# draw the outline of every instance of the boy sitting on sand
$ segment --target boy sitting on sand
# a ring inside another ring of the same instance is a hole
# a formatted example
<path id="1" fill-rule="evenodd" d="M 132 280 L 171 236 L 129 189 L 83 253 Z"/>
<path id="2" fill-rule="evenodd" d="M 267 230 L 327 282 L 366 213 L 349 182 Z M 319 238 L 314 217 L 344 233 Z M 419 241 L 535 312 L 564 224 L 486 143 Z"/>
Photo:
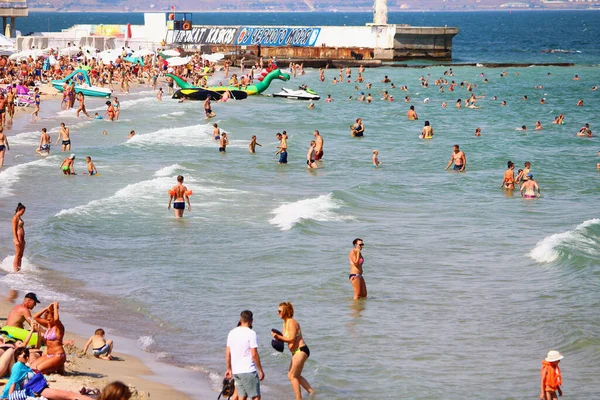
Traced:
<path id="1" fill-rule="evenodd" d="M 105 340 L 105 331 L 100 328 L 96 330 L 94 335 L 89 338 L 85 345 L 84 350 L 84 354 L 86 354 L 89 346 L 92 345 L 93 353 L 94 357 L 106 360 L 113 360 L 113 357 L 111 355 L 113 348 L 113 340 Z"/>

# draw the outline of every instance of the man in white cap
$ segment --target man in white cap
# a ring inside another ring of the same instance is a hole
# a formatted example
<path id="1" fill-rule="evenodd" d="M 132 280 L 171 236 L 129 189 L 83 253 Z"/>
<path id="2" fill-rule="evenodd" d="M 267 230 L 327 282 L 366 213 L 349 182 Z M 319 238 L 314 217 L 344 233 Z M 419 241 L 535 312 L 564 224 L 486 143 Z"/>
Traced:
<path id="1" fill-rule="evenodd" d="M 540 387 L 540 391 L 539 400 L 557 400 L 557 391 L 559 396 L 562 396 L 562 391 L 560 387 L 562 384 L 562 378 L 560 369 L 558 365 L 563 356 L 559 351 L 552 350 L 548 352 L 546 359 L 542 360 Z"/>
<path id="2" fill-rule="evenodd" d="M 32 318 L 31 311 L 36 305 L 40 303 L 35 293 L 31 292 L 26 294 L 23 303 L 15 306 L 8 315 L 6 325 L 23 329 L 24 327 L 24 322 L 27 321 L 31 325 Z"/>

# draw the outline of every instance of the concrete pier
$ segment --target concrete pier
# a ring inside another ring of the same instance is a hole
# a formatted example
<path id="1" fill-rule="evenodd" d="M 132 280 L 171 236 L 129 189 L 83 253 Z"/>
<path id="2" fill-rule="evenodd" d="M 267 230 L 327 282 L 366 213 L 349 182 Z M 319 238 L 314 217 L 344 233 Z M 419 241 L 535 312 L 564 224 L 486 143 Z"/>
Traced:
<path id="1" fill-rule="evenodd" d="M 0 0 L 0 17 L 2 17 L 3 25 L 2 24 L 3 29 L 1 33 L 4 34 L 6 33 L 7 26 L 10 25 L 10 37 L 15 37 L 15 33 L 16 17 L 28 17 L 28 10 L 26 0 Z"/>
<path id="2" fill-rule="evenodd" d="M 236 58 L 236 56 L 248 55 L 268 57 L 272 56 L 282 59 L 298 59 L 319 61 L 334 60 L 360 61 L 365 60 L 394 61 L 411 59 L 452 60 L 452 39 L 458 32 L 458 28 L 438 27 L 418 27 L 391 24 L 381 25 L 370 24 L 366 26 L 349 27 L 345 26 L 225 26 L 194 26 L 188 31 L 167 30 L 165 42 L 191 51 L 200 50 L 204 52 L 222 52 Z"/>

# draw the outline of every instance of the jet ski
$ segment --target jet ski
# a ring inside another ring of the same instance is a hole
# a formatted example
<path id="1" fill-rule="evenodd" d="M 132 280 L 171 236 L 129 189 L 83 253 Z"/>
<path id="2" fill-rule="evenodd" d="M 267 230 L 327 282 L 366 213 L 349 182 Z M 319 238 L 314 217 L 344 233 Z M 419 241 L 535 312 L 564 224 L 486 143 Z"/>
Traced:
<path id="1" fill-rule="evenodd" d="M 297 89 L 299 90 L 294 90 L 283 88 L 281 92 L 272 94 L 273 97 L 278 97 L 299 100 L 319 100 L 320 96 L 314 91 L 310 89 L 305 86 L 302 86 Z"/>

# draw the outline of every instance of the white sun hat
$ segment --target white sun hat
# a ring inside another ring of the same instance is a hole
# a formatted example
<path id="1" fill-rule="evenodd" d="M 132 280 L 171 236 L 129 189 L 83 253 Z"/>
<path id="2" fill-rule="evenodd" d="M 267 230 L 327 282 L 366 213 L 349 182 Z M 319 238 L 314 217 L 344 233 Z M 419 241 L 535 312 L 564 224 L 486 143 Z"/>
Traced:
<path id="1" fill-rule="evenodd" d="M 545 361 L 550 362 L 554 362 L 563 359 L 563 355 L 558 351 L 552 350 L 550 351 L 549 351 L 545 360 Z"/>

